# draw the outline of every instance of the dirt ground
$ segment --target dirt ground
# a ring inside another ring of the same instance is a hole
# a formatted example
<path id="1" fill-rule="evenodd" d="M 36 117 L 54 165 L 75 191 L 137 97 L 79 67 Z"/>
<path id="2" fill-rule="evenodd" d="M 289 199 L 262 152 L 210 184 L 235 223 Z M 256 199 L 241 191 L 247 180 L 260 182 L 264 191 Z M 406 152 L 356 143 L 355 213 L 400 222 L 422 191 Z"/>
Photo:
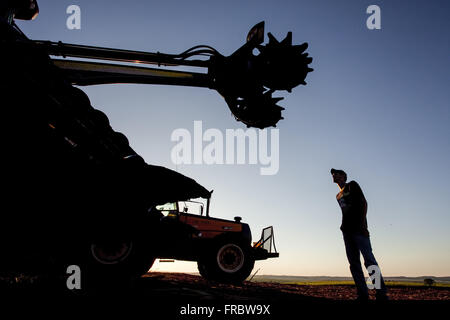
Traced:
<path id="1" fill-rule="evenodd" d="M 112 281 L 103 289 L 97 291 L 75 290 L 68 290 L 65 285 L 65 279 L 50 280 L 45 278 L 35 277 L 10 278 L 0 277 L 0 293 L 4 296 L 19 297 L 18 301 L 25 301 L 21 298 L 28 295 L 34 298 L 53 296 L 46 301 L 54 301 L 54 297 L 64 298 L 71 305 L 72 301 L 86 301 L 93 296 L 95 301 L 99 298 L 107 297 L 104 307 L 110 304 L 113 308 L 123 306 L 123 297 L 132 302 L 133 307 L 126 310 L 139 310 L 158 312 L 165 315 L 164 319 L 298 319 L 297 314 L 303 314 L 306 310 L 314 312 L 318 317 L 341 312 L 346 315 L 364 312 L 376 313 L 380 316 L 384 315 L 388 309 L 389 313 L 396 312 L 400 315 L 407 313 L 415 314 L 416 311 L 432 313 L 443 309 L 448 311 L 450 304 L 450 288 L 430 287 L 390 287 L 388 293 L 390 302 L 382 304 L 376 302 L 373 295 L 367 304 L 360 304 L 354 301 L 356 297 L 354 287 L 349 285 L 301 285 L 266 282 L 245 282 L 241 285 L 232 285 L 206 281 L 201 276 L 179 273 L 164 273 L 154 272 L 147 274 L 131 283 L 121 284 Z M 266 308 L 269 314 L 230 314 L 230 308 L 244 308 L 238 305 Z M 209 315 L 183 314 L 187 309 L 209 307 L 214 309 L 216 313 Z M 113 304 L 120 297 L 121 303 Z"/>
<path id="2" fill-rule="evenodd" d="M 175 295 L 179 298 L 194 298 L 201 301 L 216 300 L 267 300 L 276 301 L 283 300 L 330 301 L 353 301 L 356 297 L 355 288 L 351 285 L 309 285 L 285 284 L 273 282 L 246 281 L 240 285 L 224 284 L 205 280 L 201 276 L 181 273 L 150 272 L 130 284 L 122 285 L 115 285 L 113 278 L 107 285 L 109 291 L 114 291 L 116 287 L 118 291 L 143 295 L 151 297 L 168 298 Z M 41 276 L 2 277 L 0 279 L 0 291 L 23 293 L 44 291 L 48 293 L 54 291 L 59 294 L 68 291 L 64 284 L 65 279 L 51 280 Z M 450 301 L 450 288 L 446 287 L 400 286 L 388 287 L 389 300 L 394 301 Z M 371 300 L 375 300 L 374 291 L 370 290 Z M 74 291 L 68 294 L 78 295 Z"/>
<path id="3" fill-rule="evenodd" d="M 157 292 L 164 289 L 154 287 L 163 284 L 169 287 L 173 285 L 178 287 L 181 295 L 194 296 L 200 299 L 219 299 L 264 300 L 268 299 L 273 300 L 315 300 L 319 301 L 324 300 L 348 301 L 356 298 L 354 286 L 346 285 L 306 285 L 284 284 L 269 282 L 246 282 L 242 285 L 238 286 L 209 282 L 199 276 L 180 273 L 149 273 L 142 278 L 139 286 L 149 281 L 149 286 L 154 288 Z M 450 301 L 450 288 L 430 287 L 391 287 L 388 294 L 390 300 L 399 301 Z M 375 299 L 374 292 L 371 292 L 371 299 Z"/>

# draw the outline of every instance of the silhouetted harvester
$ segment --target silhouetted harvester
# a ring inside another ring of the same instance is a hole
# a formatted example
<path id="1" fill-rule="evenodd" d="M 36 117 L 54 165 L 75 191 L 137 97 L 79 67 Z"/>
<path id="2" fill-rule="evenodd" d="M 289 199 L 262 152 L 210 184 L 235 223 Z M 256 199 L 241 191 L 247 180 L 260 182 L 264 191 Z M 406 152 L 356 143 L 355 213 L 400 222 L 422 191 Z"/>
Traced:
<path id="1" fill-rule="evenodd" d="M 5 176 L 4 183 L 9 185 L 3 199 L 15 209 L 1 216 L 1 224 L 8 232 L 1 232 L 2 257 L 0 269 L 20 270 L 23 265 L 33 268 L 53 266 L 57 268 L 71 264 L 80 264 L 86 279 L 139 276 L 148 271 L 157 257 L 197 261 L 200 273 L 208 279 L 230 282 L 242 282 L 251 273 L 255 261 L 279 256 L 274 245 L 272 227 L 265 228 L 259 241 L 252 244 L 250 228 L 237 217 L 232 221 L 209 217 L 210 192 L 193 180 L 166 168 L 149 165 L 130 147 L 127 138 L 111 129 L 107 116 L 92 107 L 88 97 L 75 86 L 121 83 L 161 84 L 212 88 L 222 95 L 235 118 L 248 126 L 262 129 L 276 125 L 282 118 L 282 108 L 276 104 L 282 99 L 271 95 L 278 90 L 290 91 L 299 85 L 305 85 L 305 78 L 312 69 L 308 67 L 312 60 L 305 51 L 308 44 L 292 45 L 292 32 L 279 42 L 269 33 L 269 42 L 264 45 L 264 23 L 260 22 L 250 30 L 245 44 L 229 56 L 222 55 L 214 48 L 204 45 L 195 46 L 179 54 L 152 53 L 43 41 L 29 40 L 14 23 L 14 18 L 29 20 L 38 15 L 37 1 L 6 0 L 0 6 L 0 39 L 2 47 L 0 62 L 3 73 L 2 95 L 5 106 L 16 106 L 4 109 L 4 119 L 11 119 L 2 128 L 4 136 L 12 137 L 3 147 L 13 156 L 4 157 L 4 165 L 14 176 Z M 206 215 L 201 204 L 197 213 L 189 212 L 189 199 L 207 198 Z M 207 69 L 205 73 L 167 69 L 177 66 Z"/>

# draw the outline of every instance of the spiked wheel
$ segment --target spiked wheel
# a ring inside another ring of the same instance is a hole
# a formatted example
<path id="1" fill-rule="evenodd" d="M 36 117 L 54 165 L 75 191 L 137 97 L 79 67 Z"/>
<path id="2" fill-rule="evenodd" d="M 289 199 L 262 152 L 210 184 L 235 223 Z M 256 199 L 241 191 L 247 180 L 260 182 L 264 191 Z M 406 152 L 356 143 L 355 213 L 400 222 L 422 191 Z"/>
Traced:
<path id="1" fill-rule="evenodd" d="M 283 118 L 280 112 L 285 109 L 275 103 L 283 99 L 282 97 L 272 98 L 273 91 L 269 90 L 264 93 L 256 96 L 244 98 L 234 97 L 225 98 L 236 120 L 244 122 L 249 127 L 254 127 L 262 129 L 272 126 L 276 127 L 277 122 Z"/>
<path id="2" fill-rule="evenodd" d="M 288 32 L 287 36 L 280 42 L 270 33 L 268 33 L 269 43 L 265 46 L 257 46 L 260 53 L 258 59 L 264 70 L 262 79 L 263 85 L 273 90 L 287 90 L 289 93 L 295 87 L 299 85 L 306 85 L 305 79 L 308 73 L 314 70 L 308 66 L 313 60 L 305 51 L 308 47 L 307 42 L 300 45 L 292 45 L 292 32 Z"/>
<path id="3" fill-rule="evenodd" d="M 282 41 L 278 41 L 272 34 L 268 33 L 269 40 L 266 45 L 262 45 L 263 39 L 263 22 L 255 26 L 248 35 L 248 43 L 228 57 L 216 57 L 215 66 L 211 71 L 215 78 L 215 84 L 217 90 L 225 99 L 231 111 L 235 118 L 250 127 L 263 129 L 271 126 L 276 127 L 279 120 L 283 119 L 282 114 L 284 108 L 276 104 L 284 98 L 271 96 L 277 90 L 285 90 L 289 92 L 295 87 L 306 84 L 305 80 L 308 73 L 314 70 L 308 66 L 313 61 L 305 51 L 308 47 L 307 43 L 292 46 L 292 32 L 288 32 L 287 36 Z M 253 54 L 255 48 L 259 51 L 258 55 Z"/>

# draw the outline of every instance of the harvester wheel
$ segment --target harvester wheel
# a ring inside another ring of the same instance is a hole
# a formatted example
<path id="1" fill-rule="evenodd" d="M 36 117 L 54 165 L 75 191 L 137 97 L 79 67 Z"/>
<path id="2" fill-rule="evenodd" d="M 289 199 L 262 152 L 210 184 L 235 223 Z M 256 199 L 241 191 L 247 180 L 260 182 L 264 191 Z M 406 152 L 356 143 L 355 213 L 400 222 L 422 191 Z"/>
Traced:
<path id="1" fill-rule="evenodd" d="M 90 244 L 88 249 L 87 278 L 87 282 L 88 286 L 99 287 L 97 286 L 107 287 L 116 283 L 126 283 L 147 273 L 155 261 L 155 257 L 151 255 L 147 245 L 136 241 L 126 240 L 128 241 L 118 241 L 103 243 L 96 242 Z"/>
<path id="2" fill-rule="evenodd" d="M 207 280 L 211 279 L 210 278 L 207 271 L 207 268 L 203 262 L 199 261 L 198 260 L 197 265 L 198 269 L 201 276 Z"/>

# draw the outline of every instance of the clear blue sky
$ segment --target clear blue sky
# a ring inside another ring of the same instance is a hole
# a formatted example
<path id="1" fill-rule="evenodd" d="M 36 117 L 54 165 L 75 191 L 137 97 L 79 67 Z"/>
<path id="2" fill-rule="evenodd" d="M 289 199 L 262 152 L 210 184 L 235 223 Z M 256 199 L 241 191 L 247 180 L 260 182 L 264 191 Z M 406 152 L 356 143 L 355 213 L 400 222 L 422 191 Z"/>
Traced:
<path id="1" fill-rule="evenodd" d="M 254 238 L 258 238 L 262 227 L 273 224 L 280 258 L 256 263 L 262 274 L 319 275 L 350 275 L 340 229 L 341 212 L 335 199 L 338 188 L 331 180 L 330 167 L 342 168 L 361 185 L 369 204 L 368 219 L 374 252 L 385 275 L 450 275 L 450 93 L 449 69 L 450 37 L 450 1 L 361 1 L 312 1 L 252 1 L 170 1 L 39 0 L 41 13 L 34 22 L 19 22 L 20 27 L 31 38 L 138 50 L 177 53 L 198 44 L 209 44 L 227 56 L 242 45 L 249 28 L 261 20 L 266 20 L 266 29 L 280 39 L 292 30 L 294 43 L 308 42 L 315 71 L 308 76 L 306 87 L 297 88 L 282 101 L 285 120 L 280 122 L 280 170 L 276 176 L 260 176 L 258 165 L 181 165 L 178 171 L 194 178 L 208 189 L 215 189 L 211 209 L 213 216 L 229 218 L 239 215 L 252 227 Z M 141 85 L 106 85 L 85 88 L 94 106 L 104 111 L 109 117 L 113 127 L 127 135 L 132 145 L 148 162 L 175 169 L 169 155 L 175 143 L 170 141 L 170 134 L 177 128 L 193 129 L 193 120 L 202 120 L 204 128 L 232 129 L 245 127 L 233 119 L 223 99 L 214 91 L 208 89 Z M 375 3 L 381 7 L 381 30 L 367 30 L 366 25 L 366 7 Z M 71 3 L 81 7 L 81 30 L 68 30 L 66 9 Z M 196 271 L 196 264 L 177 262 L 173 264 L 155 264 L 155 270 Z"/>

